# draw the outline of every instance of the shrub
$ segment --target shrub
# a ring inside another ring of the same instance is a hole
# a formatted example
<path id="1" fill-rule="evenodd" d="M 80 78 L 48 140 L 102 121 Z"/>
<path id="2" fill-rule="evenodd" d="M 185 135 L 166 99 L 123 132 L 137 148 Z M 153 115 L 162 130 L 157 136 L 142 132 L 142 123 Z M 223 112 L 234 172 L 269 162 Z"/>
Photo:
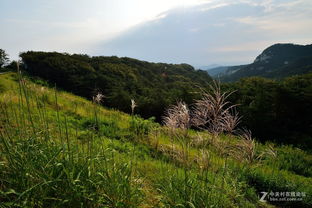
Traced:
<path id="1" fill-rule="evenodd" d="M 146 120 L 143 119 L 138 116 L 132 116 L 130 121 L 130 125 L 129 129 L 137 138 L 141 138 L 148 135 L 150 132 L 156 125 L 153 121 L 154 121 L 154 118 L 152 116 L 150 119 Z"/>

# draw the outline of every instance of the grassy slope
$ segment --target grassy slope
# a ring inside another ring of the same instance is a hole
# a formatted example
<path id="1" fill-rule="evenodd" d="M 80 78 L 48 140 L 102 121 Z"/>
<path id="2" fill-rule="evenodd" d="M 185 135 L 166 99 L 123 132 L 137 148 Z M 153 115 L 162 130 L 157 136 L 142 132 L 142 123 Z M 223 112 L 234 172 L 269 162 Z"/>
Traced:
<path id="1" fill-rule="evenodd" d="M 25 79 L 20 82 L 17 73 L 0 74 L 0 104 L 1 108 L 0 123 L 0 207 L 145 207 L 268 207 L 272 205 L 259 202 L 257 194 L 263 191 L 305 192 L 306 196 L 301 201 L 283 205 L 308 207 L 312 205 L 312 168 L 312 156 L 302 151 L 288 146 L 279 147 L 273 144 L 264 145 L 248 143 L 242 147 L 243 141 L 233 136 L 225 135 L 215 138 L 206 133 L 191 131 L 185 132 L 171 131 L 151 121 L 143 120 L 135 116 L 132 117 L 119 111 L 109 110 L 76 96 L 37 85 Z"/>

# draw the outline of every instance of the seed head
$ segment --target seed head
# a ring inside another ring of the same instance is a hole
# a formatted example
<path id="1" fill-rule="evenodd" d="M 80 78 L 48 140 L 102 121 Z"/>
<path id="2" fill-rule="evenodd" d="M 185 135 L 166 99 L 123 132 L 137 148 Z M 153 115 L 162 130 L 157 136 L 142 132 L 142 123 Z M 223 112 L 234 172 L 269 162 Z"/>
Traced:
<path id="1" fill-rule="evenodd" d="M 134 112 L 135 107 L 137 107 L 137 105 L 135 101 L 133 100 L 135 99 L 131 99 L 131 105 L 132 115 Z"/>
<path id="2" fill-rule="evenodd" d="M 97 103 L 97 104 L 101 103 L 104 97 L 104 95 L 99 92 L 96 96 L 93 96 L 93 102 Z"/>

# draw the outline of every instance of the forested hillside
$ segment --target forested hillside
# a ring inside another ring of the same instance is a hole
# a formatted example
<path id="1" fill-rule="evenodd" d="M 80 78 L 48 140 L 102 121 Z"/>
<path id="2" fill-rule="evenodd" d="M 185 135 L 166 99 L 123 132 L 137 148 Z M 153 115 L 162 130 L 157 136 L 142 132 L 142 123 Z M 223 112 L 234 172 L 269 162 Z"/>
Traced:
<path id="1" fill-rule="evenodd" d="M 137 106 L 134 112 L 145 118 L 155 117 L 159 122 L 167 107 L 180 100 L 192 105 L 193 100 L 201 96 L 203 90 L 210 90 L 206 87 L 211 80 L 205 71 L 197 71 L 187 64 L 177 65 L 145 62 L 129 58 L 107 57 L 90 57 L 86 55 L 72 55 L 56 53 L 31 52 L 21 54 L 26 72 L 33 76 L 37 76 L 49 82 L 51 86 L 55 86 L 90 99 L 99 92 L 105 95 L 101 105 L 115 108 L 131 114 L 131 98 L 135 101 Z M 312 112 L 309 106 L 312 106 L 312 74 L 289 77 L 279 81 L 275 81 L 263 78 L 247 78 L 235 83 L 222 84 L 224 90 L 236 91 L 228 98 L 234 103 L 239 104 L 237 110 L 243 117 L 240 127 L 250 129 L 258 140 L 265 141 L 269 140 L 287 144 L 291 144 L 310 150 L 312 146 L 311 137 Z"/>
<path id="2" fill-rule="evenodd" d="M 33 52 L 27 52 L 21 54 L 25 69 L 30 75 L 39 77 L 49 81 L 52 86 L 56 85 L 58 87 L 89 99 L 100 91 L 105 97 L 103 105 L 121 110 L 130 114 L 131 110 L 129 107 L 130 100 L 134 99 L 138 105 L 135 112 L 146 118 L 154 116 L 159 121 L 162 114 L 167 106 L 174 103 L 178 100 L 183 100 L 188 103 L 198 96 L 194 91 L 198 91 L 198 86 L 206 86 L 211 80 L 206 71 L 195 70 L 192 66 L 185 64 L 174 64 L 152 63 L 129 58 L 107 57 L 90 57 L 86 55 L 73 55 L 57 53 Z"/>
<path id="3" fill-rule="evenodd" d="M 77 96 L 38 84 L 18 73 L 0 74 L 0 207 L 10 208 L 21 207 L 34 207 L 43 208 L 68 207 L 161 208 L 178 207 L 193 208 L 216 207 L 220 208 L 239 207 L 262 208 L 285 207 L 298 207 L 307 208 L 312 206 L 311 154 L 300 149 L 289 146 L 281 146 L 271 142 L 264 144 L 256 142 L 248 130 L 235 135 L 230 132 L 219 133 L 209 128 L 196 131 L 189 129 L 189 112 L 185 104 L 172 107 L 178 114 L 176 118 L 166 115 L 167 121 L 174 120 L 179 122 L 167 123 L 163 126 L 135 115 L 128 115 L 119 111 L 107 109 L 100 105 L 101 97 L 97 96 L 92 102 Z M 213 92 L 205 97 L 212 102 L 214 107 L 218 107 L 220 102 L 209 99 L 221 97 Z M 274 201 L 275 193 L 283 194 L 286 200 Z M 260 202 L 263 192 L 269 193 Z M 227 112 L 224 106 L 220 112 Z M 228 100 L 224 98 L 221 104 Z"/>
<path id="4" fill-rule="evenodd" d="M 241 115 L 243 115 L 241 126 L 247 127 L 252 130 L 254 134 L 258 139 L 263 141 L 270 140 L 283 143 L 290 143 L 296 146 L 307 148 L 311 150 L 312 146 L 312 111 L 310 106 L 312 106 L 312 73 L 288 77 L 278 81 L 259 77 L 244 78 L 237 82 L 231 83 L 224 83 L 223 87 L 228 90 L 233 90 L 237 91 L 228 98 L 234 103 L 239 103 L 238 110 Z"/>
<path id="5" fill-rule="evenodd" d="M 30 0 L 0 0 L 0 208 L 312 208 L 312 0 L 175 0 L 170 1 L 148 0 L 90 0 Z"/>

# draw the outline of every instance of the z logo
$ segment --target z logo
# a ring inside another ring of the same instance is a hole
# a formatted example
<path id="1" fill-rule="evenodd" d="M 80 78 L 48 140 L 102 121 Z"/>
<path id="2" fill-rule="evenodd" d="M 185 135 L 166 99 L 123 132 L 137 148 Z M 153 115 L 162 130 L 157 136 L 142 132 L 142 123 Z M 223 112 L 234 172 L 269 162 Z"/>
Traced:
<path id="1" fill-rule="evenodd" d="M 267 197 L 268 192 L 260 192 L 263 194 L 261 198 L 260 199 L 261 202 L 267 202 L 265 199 L 266 195 Z"/>

